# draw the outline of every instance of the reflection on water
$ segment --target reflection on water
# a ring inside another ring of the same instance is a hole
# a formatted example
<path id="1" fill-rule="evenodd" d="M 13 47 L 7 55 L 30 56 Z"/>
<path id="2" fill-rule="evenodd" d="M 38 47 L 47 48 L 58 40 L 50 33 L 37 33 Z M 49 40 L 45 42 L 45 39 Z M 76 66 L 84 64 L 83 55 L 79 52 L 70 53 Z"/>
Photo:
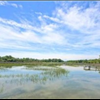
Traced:
<path id="1" fill-rule="evenodd" d="M 69 66 L 51 67 L 47 67 L 43 66 L 37 67 L 29 67 L 23 66 L 15 67 L 15 66 L 11 68 L 1 68 L 0 71 L 0 99 L 3 98 L 43 98 L 41 99 L 46 98 L 46 99 L 51 98 L 57 99 L 61 98 L 65 99 L 66 98 L 100 98 L 99 94 L 100 88 L 100 74 L 97 73 L 98 70 L 99 72 L 99 68 L 95 67 L 86 67 L 88 66 L 82 67 L 73 67 Z M 91 70 L 93 71 L 90 71 Z"/>
<path id="2" fill-rule="evenodd" d="M 36 82 L 41 82 L 49 80 L 52 80 L 56 78 L 60 78 L 62 76 L 67 76 L 68 75 L 68 71 L 64 69 L 60 68 L 45 68 L 47 67 L 40 68 L 42 67 L 38 68 L 40 67 L 34 68 L 36 67 L 32 68 L 30 69 L 32 70 L 25 69 L 25 67 L 23 68 L 24 67 L 21 67 L 17 68 L 12 68 L 8 70 L 5 70 L 5 73 L 0 74 L 0 78 L 4 80 L 5 79 L 4 83 L 5 81 L 6 83 L 8 82 L 12 83 L 13 81 L 15 85 L 20 79 L 21 84 L 22 83 L 26 83 L 25 82 L 31 81 L 35 83 L 35 82 L 38 83 Z"/>
<path id="3" fill-rule="evenodd" d="M 0 87 L 0 93 L 5 93 L 6 91 L 6 87 L 7 85 L 11 87 L 13 85 L 14 85 L 13 89 L 14 88 L 19 85 L 22 86 L 26 85 L 24 84 L 28 85 L 27 84 L 29 85 L 29 83 L 34 85 L 35 84 L 39 83 L 40 84 L 45 84 L 47 80 L 48 81 L 52 81 L 57 78 L 63 77 L 65 76 L 66 78 L 69 72 L 67 70 L 57 67 L 51 68 L 53 67 L 34 67 L 30 68 L 23 66 L 19 67 L 13 67 L 9 69 L 10 68 L 6 69 L 1 69 L 0 72 L 0 84 L 1 82 Z M 2 95 L 1 96 L 2 98 Z"/>
<path id="4" fill-rule="evenodd" d="M 98 71 L 100 74 L 100 67 L 96 66 L 92 66 L 88 65 L 90 66 L 84 66 L 84 70 L 87 71 Z"/>

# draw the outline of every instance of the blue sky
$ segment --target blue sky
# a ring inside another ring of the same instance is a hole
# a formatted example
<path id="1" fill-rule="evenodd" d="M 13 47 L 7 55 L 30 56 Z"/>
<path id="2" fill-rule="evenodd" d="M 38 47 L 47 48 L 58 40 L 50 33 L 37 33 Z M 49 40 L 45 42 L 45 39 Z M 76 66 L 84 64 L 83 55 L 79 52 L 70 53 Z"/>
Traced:
<path id="1" fill-rule="evenodd" d="M 91 59 L 98 58 L 100 54 L 100 1 L 8 1 L 0 1 L 0 56 L 9 55 L 11 55 L 15 57 L 26 57 L 42 59 L 53 58 L 60 58 L 64 60 L 83 59 Z"/>

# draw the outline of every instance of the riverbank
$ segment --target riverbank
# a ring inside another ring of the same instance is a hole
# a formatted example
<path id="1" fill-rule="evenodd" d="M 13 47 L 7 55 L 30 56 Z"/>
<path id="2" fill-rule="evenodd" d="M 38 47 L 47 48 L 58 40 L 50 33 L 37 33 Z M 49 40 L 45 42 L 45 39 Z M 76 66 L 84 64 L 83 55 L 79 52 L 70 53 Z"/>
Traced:
<path id="1" fill-rule="evenodd" d="M 66 63 L 66 65 L 73 66 L 91 66 L 100 67 L 100 63 L 95 64 L 97 63 Z"/>
<path id="2" fill-rule="evenodd" d="M 59 62 L 0 62 L 0 67 L 5 67 L 18 66 L 28 65 L 31 66 L 53 66 L 51 67 L 57 66 L 66 65 L 71 66 L 75 66 L 73 67 L 77 66 L 75 67 L 80 66 L 89 66 L 100 67 L 100 64 L 86 63 L 73 63 Z"/>
<path id="3" fill-rule="evenodd" d="M 26 65 L 35 66 L 59 66 L 65 64 L 62 62 L 0 62 L 0 67 L 4 67 L 3 66 L 5 67 L 16 66 Z"/>

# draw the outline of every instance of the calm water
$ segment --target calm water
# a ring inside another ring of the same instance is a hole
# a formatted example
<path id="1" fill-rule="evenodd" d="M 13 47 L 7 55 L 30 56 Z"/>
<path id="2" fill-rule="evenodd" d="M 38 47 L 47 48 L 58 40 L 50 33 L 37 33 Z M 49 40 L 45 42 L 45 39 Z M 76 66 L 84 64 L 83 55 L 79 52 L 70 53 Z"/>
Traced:
<path id="1" fill-rule="evenodd" d="M 5 98 L 39 98 L 43 99 L 44 98 L 46 99 L 51 98 L 55 99 L 60 98 L 64 99 L 65 98 L 72 98 L 76 99 L 85 98 L 89 99 L 94 98 L 100 98 L 100 75 L 98 70 L 93 69 L 92 71 L 88 70 L 84 70 L 84 67 L 80 66 L 81 67 L 62 66 L 58 67 L 44 67 L 46 66 L 34 67 L 20 66 L 18 67 L 14 66 L 11 68 L 1 68 L 0 71 L 0 99 Z"/>

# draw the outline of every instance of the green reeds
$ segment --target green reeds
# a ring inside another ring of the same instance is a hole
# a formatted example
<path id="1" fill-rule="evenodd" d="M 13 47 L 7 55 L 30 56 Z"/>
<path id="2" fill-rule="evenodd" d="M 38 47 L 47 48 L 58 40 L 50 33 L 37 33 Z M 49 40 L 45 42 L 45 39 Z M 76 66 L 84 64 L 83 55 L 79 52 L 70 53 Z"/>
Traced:
<path id="1" fill-rule="evenodd" d="M 36 67 L 32 67 L 34 68 L 32 69 L 39 70 L 40 72 L 40 70 L 42 71 L 38 74 L 39 73 L 36 74 L 32 73 L 34 74 L 27 73 L 29 74 L 18 74 L 4 75 L 0 74 L 0 78 L 4 78 L 3 79 L 5 78 L 6 81 L 6 78 L 9 79 L 6 83 L 10 80 L 13 80 L 13 82 L 10 83 L 14 83 L 14 79 L 15 81 L 16 79 L 21 80 L 16 82 L 18 82 L 22 83 L 21 84 L 26 81 L 27 83 L 29 81 L 35 83 L 44 83 L 49 80 L 51 81 L 52 80 L 56 78 L 60 78 L 62 76 L 67 76 L 69 72 L 64 69 L 57 67 L 53 67 L 55 68 L 49 67 L 50 68 L 46 67 L 48 68 L 44 67 L 43 66 L 43 70 L 42 67 L 37 67 L 38 68 L 36 69 Z"/>

